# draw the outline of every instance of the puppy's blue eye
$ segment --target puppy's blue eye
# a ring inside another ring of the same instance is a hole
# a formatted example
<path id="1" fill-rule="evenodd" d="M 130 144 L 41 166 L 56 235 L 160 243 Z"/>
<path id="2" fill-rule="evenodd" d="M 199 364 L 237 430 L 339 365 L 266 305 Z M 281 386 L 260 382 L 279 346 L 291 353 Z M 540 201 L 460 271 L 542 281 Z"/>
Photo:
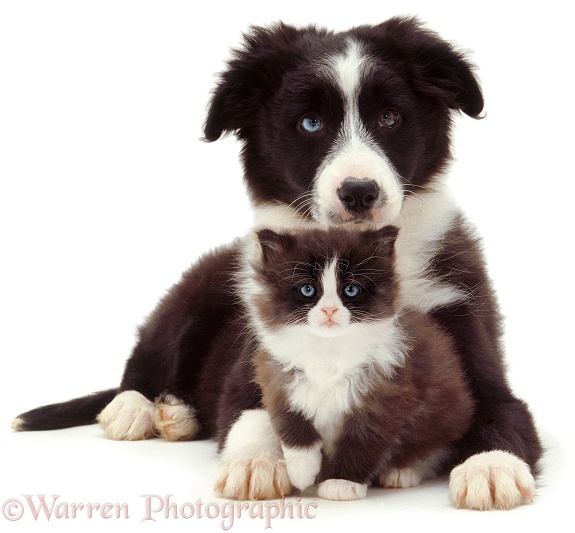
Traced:
<path id="1" fill-rule="evenodd" d="M 351 284 L 344 287 L 343 291 L 343 295 L 349 298 L 354 298 L 358 296 L 360 292 L 360 290 L 359 286 L 354 284 Z"/>
<path id="2" fill-rule="evenodd" d="M 300 287 L 300 294 L 306 298 L 313 298 L 316 294 L 316 289 L 313 285 L 309 284 L 305 284 Z"/>
<path id="3" fill-rule="evenodd" d="M 320 118 L 314 115 L 307 115 L 300 121 L 300 126 L 302 130 L 308 133 L 317 133 L 323 129 L 323 125 Z"/>

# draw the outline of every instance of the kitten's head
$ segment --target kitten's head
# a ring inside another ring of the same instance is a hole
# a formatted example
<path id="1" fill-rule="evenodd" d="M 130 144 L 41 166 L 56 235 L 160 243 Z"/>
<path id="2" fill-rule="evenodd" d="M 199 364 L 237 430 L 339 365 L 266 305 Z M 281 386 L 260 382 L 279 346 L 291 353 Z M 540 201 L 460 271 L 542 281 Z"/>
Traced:
<path id="1" fill-rule="evenodd" d="M 394 271 L 394 246 L 398 230 L 394 227 L 389 226 L 378 230 L 362 232 L 350 232 L 344 229 L 317 230 L 294 233 L 277 233 L 268 229 L 257 232 L 261 248 L 261 260 L 254 265 L 255 280 L 260 288 L 254 302 L 260 318 L 272 329 L 290 324 L 305 325 L 321 336 L 337 336 L 346 332 L 349 325 L 386 319 L 394 314 L 397 289 L 397 282 Z"/>

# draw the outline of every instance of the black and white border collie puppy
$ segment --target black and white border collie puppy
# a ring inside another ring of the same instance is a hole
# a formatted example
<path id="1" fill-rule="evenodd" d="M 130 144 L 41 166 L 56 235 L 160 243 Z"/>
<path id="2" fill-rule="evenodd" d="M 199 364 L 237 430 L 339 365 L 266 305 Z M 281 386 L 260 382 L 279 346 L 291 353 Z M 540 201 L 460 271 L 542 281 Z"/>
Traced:
<path id="1" fill-rule="evenodd" d="M 207 142 L 233 132 L 241 142 L 246 184 L 255 210 L 255 228 L 290 229 L 347 225 L 359 230 L 392 224 L 400 228 L 395 247 L 400 303 L 424 313 L 450 335 L 463 366 L 476 408 L 471 427 L 458 442 L 453 453 L 434 467 L 451 471 L 451 494 L 457 506 L 471 508 L 508 508 L 532 500 L 533 488 L 524 489 L 543 451 L 527 405 L 513 396 L 506 380 L 502 353 L 500 314 L 486 272 L 479 241 L 443 185 L 450 158 L 450 130 L 455 111 L 477 119 L 483 111 L 482 93 L 468 61 L 459 51 L 413 19 L 395 18 L 374 26 L 362 26 L 338 34 L 314 27 L 299 29 L 283 24 L 267 28 L 252 28 L 232 57 L 213 94 L 204 130 Z M 157 435 L 170 439 L 218 437 L 222 452 L 222 469 L 230 487 L 223 495 L 235 498 L 247 486 L 247 497 L 279 497 L 286 491 L 278 481 L 286 467 L 267 412 L 262 408 L 260 392 L 252 381 L 229 383 L 222 379 L 235 354 L 227 342 L 231 331 L 243 334 L 241 307 L 229 289 L 239 268 L 242 247 L 254 237 L 249 236 L 203 257 L 182 278 L 144 324 L 119 388 L 21 414 L 12 426 L 21 430 L 51 429 L 95 422 L 96 416 L 110 438 L 141 439 Z M 234 398 L 235 409 L 218 409 L 223 392 Z"/>

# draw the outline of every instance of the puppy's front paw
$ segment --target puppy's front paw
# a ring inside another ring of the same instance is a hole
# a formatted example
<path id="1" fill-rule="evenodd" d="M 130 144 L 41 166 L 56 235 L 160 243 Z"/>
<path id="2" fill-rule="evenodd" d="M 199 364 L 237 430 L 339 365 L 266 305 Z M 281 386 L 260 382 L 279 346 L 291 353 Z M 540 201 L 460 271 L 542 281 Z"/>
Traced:
<path id="1" fill-rule="evenodd" d="M 173 395 L 169 394 L 156 400 L 154 418 L 155 431 L 158 436 L 170 441 L 185 440 L 190 440 L 194 438 L 200 430 L 200 426 L 197 420 L 194 408 L 185 404 Z"/>
<path id="2" fill-rule="evenodd" d="M 324 499 L 339 501 L 345 501 L 363 499 L 367 496 L 367 485 L 341 479 L 328 479 L 319 484 L 318 489 L 318 496 Z"/>
<path id="3" fill-rule="evenodd" d="M 128 390 L 117 395 L 102 411 L 97 417 L 97 421 L 109 437 L 115 440 L 141 440 L 150 438 L 154 436 L 154 427 L 153 420 L 155 407 L 153 403 L 140 393 L 134 390 Z"/>
<path id="4" fill-rule="evenodd" d="M 532 503 L 535 492 L 535 482 L 528 465 L 512 454 L 504 451 L 492 451 L 474 455 L 452 470 L 450 477 L 450 491 L 452 500 L 458 508 L 463 508 L 480 510 L 501 509 L 510 509 L 519 505 Z"/>
<path id="5" fill-rule="evenodd" d="M 320 471 L 322 462 L 322 443 L 320 442 L 307 447 L 292 447 L 282 446 L 283 451 L 286 462 L 287 470 L 292 485 L 301 490 L 304 490 L 315 483 L 315 479 Z"/>
<path id="6" fill-rule="evenodd" d="M 220 464 L 215 489 L 218 494 L 226 498 L 241 500 L 260 500 L 281 498 L 289 494 L 291 486 L 285 462 L 279 455 L 261 452 L 249 457 L 240 457 L 225 461 Z"/>

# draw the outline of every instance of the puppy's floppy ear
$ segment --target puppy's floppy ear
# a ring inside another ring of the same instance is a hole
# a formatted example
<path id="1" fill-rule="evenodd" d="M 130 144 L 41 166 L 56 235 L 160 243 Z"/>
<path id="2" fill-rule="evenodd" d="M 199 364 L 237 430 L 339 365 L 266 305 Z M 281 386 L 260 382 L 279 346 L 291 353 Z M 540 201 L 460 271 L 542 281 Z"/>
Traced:
<path id="1" fill-rule="evenodd" d="M 478 81 L 473 73 L 474 67 L 461 52 L 434 32 L 424 28 L 416 18 L 408 18 L 396 17 L 374 27 L 375 41 L 381 43 L 380 54 L 387 59 L 391 55 L 400 58 L 401 68 L 407 70 L 406 75 L 414 90 L 420 94 L 439 100 L 452 109 L 461 111 L 473 118 L 480 118 L 484 105 L 483 95 Z"/>
<path id="2" fill-rule="evenodd" d="M 244 37 L 243 47 L 232 52 L 232 56 L 213 93 L 204 128 L 205 140 L 212 142 L 218 139 L 224 133 L 236 132 L 240 138 L 257 124 L 256 116 L 280 84 L 283 74 L 295 63 L 297 55 L 294 44 L 300 34 L 300 30 L 282 23 L 269 27 L 252 27 Z"/>

